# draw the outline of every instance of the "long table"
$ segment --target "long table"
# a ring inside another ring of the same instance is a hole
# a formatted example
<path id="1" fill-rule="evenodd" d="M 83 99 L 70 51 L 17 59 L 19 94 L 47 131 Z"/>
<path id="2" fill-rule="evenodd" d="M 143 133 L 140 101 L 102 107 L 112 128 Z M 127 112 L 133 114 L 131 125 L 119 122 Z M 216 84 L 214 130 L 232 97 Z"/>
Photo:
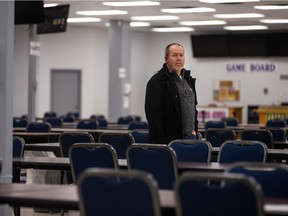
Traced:
<path id="1" fill-rule="evenodd" d="M 60 148 L 59 143 L 55 143 L 55 142 L 53 143 L 47 143 L 25 144 L 25 150 L 38 151 L 52 151 L 58 155 L 60 151 Z M 267 159 L 276 160 L 287 160 L 288 162 L 288 149 L 268 149 L 267 155 Z M 212 154 L 216 156 L 218 155 L 219 151 L 219 147 L 213 147 L 212 150 Z M 284 145 L 286 145 L 286 143 L 288 147 L 288 143 L 285 142 L 281 144 Z"/>
<path id="2" fill-rule="evenodd" d="M 55 209 L 78 210 L 79 208 L 79 199 L 77 191 L 77 186 L 73 185 L 59 185 L 37 184 L 19 184 L 15 183 L 11 184 L 5 183 L 0 183 L 0 203 L 4 204 L 8 204 L 12 206 L 28 207 L 47 208 Z M 266 198 L 264 201 L 264 210 L 266 215 L 272 214 L 275 215 L 288 215 L 288 199 L 284 199 Z M 175 215 L 176 202 L 175 199 L 174 191 L 170 190 L 159 190 L 160 206 L 162 210 L 167 210 L 172 213 L 170 215 Z"/>

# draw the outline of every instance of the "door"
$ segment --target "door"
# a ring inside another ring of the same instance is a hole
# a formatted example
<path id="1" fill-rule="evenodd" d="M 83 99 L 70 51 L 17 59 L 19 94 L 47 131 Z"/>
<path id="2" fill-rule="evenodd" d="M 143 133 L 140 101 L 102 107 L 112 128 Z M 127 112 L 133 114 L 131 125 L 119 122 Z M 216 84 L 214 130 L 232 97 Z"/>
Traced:
<path id="1" fill-rule="evenodd" d="M 64 115 L 68 112 L 77 112 L 81 113 L 81 103 L 80 105 L 81 97 L 81 70 L 64 70 L 52 69 L 51 72 L 51 110 L 56 112 L 59 115 Z"/>

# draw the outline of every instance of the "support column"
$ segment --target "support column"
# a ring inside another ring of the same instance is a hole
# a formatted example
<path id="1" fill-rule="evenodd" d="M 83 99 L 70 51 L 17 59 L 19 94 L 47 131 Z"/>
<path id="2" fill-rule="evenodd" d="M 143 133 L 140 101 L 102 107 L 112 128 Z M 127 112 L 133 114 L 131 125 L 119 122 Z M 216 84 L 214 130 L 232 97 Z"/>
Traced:
<path id="1" fill-rule="evenodd" d="M 131 104 L 130 97 L 131 90 L 130 75 L 130 71 L 131 63 L 130 65 L 131 53 L 131 28 L 128 22 L 113 20 L 109 22 L 110 24 L 108 36 L 109 42 L 109 105 L 108 103 L 109 110 L 108 117 L 109 121 L 116 122 L 118 117 L 130 114 L 130 108 Z"/>
<path id="2" fill-rule="evenodd" d="M 14 55 L 14 1 L 0 1 L 0 111 L 0 120 L 1 124 L 0 131 L 0 156 L 2 164 L 2 169 L 0 178 L 0 182 L 8 183 L 12 182 L 12 137 L 13 109 L 13 77 L 14 69 L 13 65 Z M 11 215 L 11 211 L 8 205 L 0 205 L 0 215 Z"/>
<path id="3" fill-rule="evenodd" d="M 34 122 L 36 119 L 35 115 L 36 111 L 36 101 L 37 81 L 37 67 L 38 57 L 40 50 L 40 45 L 38 45 L 37 29 L 37 25 L 35 24 L 30 24 L 29 27 L 29 52 L 28 81 L 28 122 Z"/>

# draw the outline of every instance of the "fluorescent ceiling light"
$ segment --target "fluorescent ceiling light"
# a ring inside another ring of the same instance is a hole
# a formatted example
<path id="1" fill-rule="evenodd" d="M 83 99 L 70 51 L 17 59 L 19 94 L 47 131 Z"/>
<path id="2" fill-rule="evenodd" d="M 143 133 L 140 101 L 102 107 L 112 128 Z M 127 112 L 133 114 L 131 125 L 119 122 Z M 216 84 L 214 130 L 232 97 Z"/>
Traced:
<path id="1" fill-rule="evenodd" d="M 191 13 L 208 12 L 212 12 L 217 11 L 213 8 L 201 7 L 196 7 L 194 8 L 173 8 L 161 9 L 161 12 L 170 13 Z"/>
<path id="2" fill-rule="evenodd" d="M 251 25 L 249 26 L 224 26 L 223 28 L 226 30 L 236 31 L 241 30 L 261 30 L 268 29 L 268 27 L 267 26 L 259 25 Z"/>
<path id="3" fill-rule="evenodd" d="M 194 29 L 189 27 L 164 27 L 160 28 L 152 28 L 152 31 L 157 32 L 189 32 L 194 31 Z"/>
<path id="4" fill-rule="evenodd" d="M 265 23 L 273 24 L 282 23 L 288 23 L 288 19 L 264 19 L 260 20 L 260 22 Z"/>
<path id="5" fill-rule="evenodd" d="M 226 23 L 225 21 L 219 20 L 208 20 L 206 21 L 186 21 L 178 22 L 182 25 L 191 26 L 195 26 L 210 25 L 225 25 Z"/>
<path id="6" fill-rule="evenodd" d="M 78 23 L 93 22 L 100 22 L 101 20 L 100 18 L 90 17 L 83 17 L 79 18 L 68 18 L 67 21 L 69 23 Z"/>
<path id="7" fill-rule="evenodd" d="M 131 20 L 144 21 L 149 21 L 164 20 L 176 20 L 180 18 L 176 16 L 165 15 L 161 15 L 163 16 L 133 16 L 132 15 Z"/>
<path id="8" fill-rule="evenodd" d="M 57 3 L 46 3 L 45 5 L 44 3 L 44 8 L 50 7 L 54 7 L 58 5 Z"/>
<path id="9" fill-rule="evenodd" d="M 147 22 L 130 22 L 130 27 L 144 27 L 152 25 L 151 24 Z"/>
<path id="10" fill-rule="evenodd" d="M 258 2 L 261 0 L 198 0 L 199 2 L 208 3 L 237 3 L 252 2 Z"/>
<path id="11" fill-rule="evenodd" d="M 76 11 L 76 14 L 81 15 L 93 16 L 106 15 L 121 15 L 128 14 L 128 12 L 127 11 L 119 10 L 99 10 L 97 11 Z"/>
<path id="12" fill-rule="evenodd" d="M 115 6 L 119 7 L 124 6 L 153 6 L 160 5 L 160 3 L 159 2 L 151 1 L 128 1 L 124 2 L 104 2 L 101 4 L 108 6 Z"/>
<path id="13" fill-rule="evenodd" d="M 255 9 L 266 10 L 275 10 L 288 9 L 288 5 L 257 5 L 259 6 L 254 6 Z"/>
<path id="14" fill-rule="evenodd" d="M 214 17 L 221 18 L 255 18 L 264 17 L 264 15 L 263 14 L 253 13 L 240 13 L 238 14 L 215 14 Z"/>

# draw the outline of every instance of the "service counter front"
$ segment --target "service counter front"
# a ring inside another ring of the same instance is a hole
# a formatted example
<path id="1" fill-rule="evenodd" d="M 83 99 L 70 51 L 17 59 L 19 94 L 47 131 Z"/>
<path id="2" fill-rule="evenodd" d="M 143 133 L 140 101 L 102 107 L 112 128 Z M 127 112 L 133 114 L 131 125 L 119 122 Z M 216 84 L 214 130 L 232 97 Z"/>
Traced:
<path id="1" fill-rule="evenodd" d="M 288 106 L 259 106 L 259 107 L 256 111 L 259 115 L 259 124 L 265 124 L 267 120 L 274 119 L 288 119 Z"/>
<path id="2" fill-rule="evenodd" d="M 242 123 L 242 111 L 243 107 L 230 107 L 208 106 L 197 106 L 198 114 L 198 118 L 199 122 L 204 122 L 212 120 L 219 120 L 222 118 L 229 117 L 233 117 L 237 118 L 239 123 Z"/>

